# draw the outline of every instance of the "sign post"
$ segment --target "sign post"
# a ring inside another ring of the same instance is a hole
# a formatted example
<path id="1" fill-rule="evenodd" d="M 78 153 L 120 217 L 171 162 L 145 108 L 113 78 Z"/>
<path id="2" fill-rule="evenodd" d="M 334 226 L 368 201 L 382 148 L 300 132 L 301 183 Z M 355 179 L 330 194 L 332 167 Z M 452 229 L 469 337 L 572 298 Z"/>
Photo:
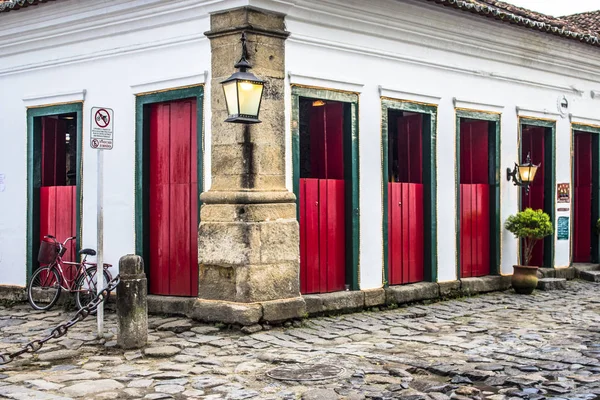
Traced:
<path id="1" fill-rule="evenodd" d="M 103 247 L 103 225 L 104 220 L 103 209 L 103 189 L 104 183 L 103 174 L 103 150 L 111 150 L 113 146 L 114 123 L 113 118 L 113 109 L 98 107 L 93 107 L 91 113 L 90 147 L 98 150 L 97 159 L 97 260 L 96 277 L 97 293 L 99 294 L 105 286 L 103 271 L 104 260 Z M 103 335 L 104 304 L 103 302 L 98 305 L 97 312 L 97 334 L 100 339 Z"/>

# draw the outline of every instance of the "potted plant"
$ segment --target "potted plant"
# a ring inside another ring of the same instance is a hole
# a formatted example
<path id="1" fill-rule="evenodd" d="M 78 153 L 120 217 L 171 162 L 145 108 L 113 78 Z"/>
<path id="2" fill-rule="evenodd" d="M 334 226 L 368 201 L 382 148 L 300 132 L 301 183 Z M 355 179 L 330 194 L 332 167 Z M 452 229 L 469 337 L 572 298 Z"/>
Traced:
<path id="1" fill-rule="evenodd" d="M 509 216 L 505 224 L 505 228 L 519 239 L 522 239 L 523 247 L 523 257 L 524 265 L 513 265 L 514 271 L 511 282 L 516 293 L 523 294 L 531 294 L 536 287 L 538 282 L 537 274 L 538 266 L 531 266 L 529 265 L 534 247 L 537 242 L 547 236 L 553 234 L 553 226 L 551 221 L 549 215 L 541 210 L 534 210 L 528 207 L 526 210 L 519 212 L 515 215 Z"/>

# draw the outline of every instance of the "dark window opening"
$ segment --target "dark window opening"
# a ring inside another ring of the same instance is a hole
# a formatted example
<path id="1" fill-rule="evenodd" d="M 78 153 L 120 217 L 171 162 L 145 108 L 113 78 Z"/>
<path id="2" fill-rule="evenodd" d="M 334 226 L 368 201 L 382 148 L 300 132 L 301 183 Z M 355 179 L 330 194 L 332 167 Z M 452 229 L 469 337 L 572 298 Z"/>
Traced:
<path id="1" fill-rule="evenodd" d="M 390 110 L 388 114 L 389 131 L 388 156 L 388 174 L 390 182 L 415 183 L 423 183 L 423 176 L 422 172 L 423 160 L 423 114 L 411 112 L 394 110 Z"/>
<path id="2" fill-rule="evenodd" d="M 345 108 L 342 102 L 329 101 L 300 98 L 300 178 L 331 179 L 344 179 L 344 120 Z"/>
<path id="3" fill-rule="evenodd" d="M 42 131 L 41 174 L 41 187 L 54 186 L 76 186 L 77 132 L 77 119 L 76 114 L 64 114 L 46 117 L 41 118 Z"/>

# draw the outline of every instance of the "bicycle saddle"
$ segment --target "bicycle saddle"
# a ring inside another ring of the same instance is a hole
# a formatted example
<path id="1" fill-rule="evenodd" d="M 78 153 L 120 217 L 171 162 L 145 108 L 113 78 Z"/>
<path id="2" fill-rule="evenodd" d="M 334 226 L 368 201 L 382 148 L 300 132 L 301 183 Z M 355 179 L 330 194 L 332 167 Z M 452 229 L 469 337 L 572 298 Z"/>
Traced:
<path id="1" fill-rule="evenodd" d="M 94 256 L 96 255 L 96 251 L 92 249 L 88 248 L 84 248 L 79 251 L 79 254 L 84 255 Z"/>

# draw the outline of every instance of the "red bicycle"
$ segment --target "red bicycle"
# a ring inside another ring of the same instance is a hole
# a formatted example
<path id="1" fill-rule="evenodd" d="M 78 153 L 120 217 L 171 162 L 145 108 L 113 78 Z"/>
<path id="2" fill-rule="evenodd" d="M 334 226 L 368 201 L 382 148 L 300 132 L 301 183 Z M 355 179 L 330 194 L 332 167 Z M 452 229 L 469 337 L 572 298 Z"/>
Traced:
<path id="1" fill-rule="evenodd" d="M 67 243 L 77 238 L 69 237 L 62 243 L 56 240 L 55 236 L 47 235 L 41 243 L 38 258 L 41 267 L 34 272 L 29 282 L 27 290 L 28 301 L 35 310 L 49 310 L 57 301 L 63 289 L 75 294 L 76 305 L 80 309 L 86 306 L 95 298 L 97 291 L 97 277 L 96 272 L 97 264 L 86 262 L 87 256 L 96 256 L 96 250 L 86 248 L 79 251 L 79 255 L 84 255 L 80 263 L 62 260 L 63 256 L 67 250 Z M 112 265 L 104 263 L 103 267 L 104 281 L 105 285 L 113 279 L 108 269 Z M 71 279 L 65 273 L 66 268 L 70 271 L 76 270 L 76 274 L 71 274 Z"/>

